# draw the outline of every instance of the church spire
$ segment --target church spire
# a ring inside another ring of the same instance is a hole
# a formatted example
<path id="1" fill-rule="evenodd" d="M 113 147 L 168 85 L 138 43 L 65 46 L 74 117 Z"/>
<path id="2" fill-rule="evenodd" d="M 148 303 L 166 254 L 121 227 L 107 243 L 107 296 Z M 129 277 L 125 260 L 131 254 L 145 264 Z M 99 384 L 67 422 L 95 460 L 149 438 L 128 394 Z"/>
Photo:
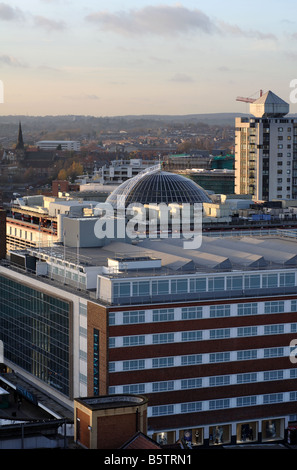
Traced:
<path id="1" fill-rule="evenodd" d="M 19 150 L 24 150 L 24 145 L 22 131 L 21 122 L 19 122 L 18 138 L 17 140 L 16 149 Z"/>

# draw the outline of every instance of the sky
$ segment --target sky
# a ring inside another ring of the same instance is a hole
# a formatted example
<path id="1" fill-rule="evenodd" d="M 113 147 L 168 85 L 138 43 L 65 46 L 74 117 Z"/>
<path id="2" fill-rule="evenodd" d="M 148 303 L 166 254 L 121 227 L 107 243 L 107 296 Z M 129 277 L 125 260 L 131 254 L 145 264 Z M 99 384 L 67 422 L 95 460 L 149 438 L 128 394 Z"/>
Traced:
<path id="1" fill-rule="evenodd" d="M 258 98 L 260 89 L 265 92 L 271 90 L 290 104 L 290 112 L 297 112 L 297 105 L 291 101 L 292 81 L 297 80 L 297 3 L 293 0 L 250 0 L 246 3 L 235 0 L 182 0 L 178 2 L 162 0 L 7 0 L 0 3 L 0 115 L 78 115 L 109 116 L 154 114 L 163 115 L 180 115 L 205 113 L 248 112 L 248 104 L 236 101 L 237 96 Z"/>

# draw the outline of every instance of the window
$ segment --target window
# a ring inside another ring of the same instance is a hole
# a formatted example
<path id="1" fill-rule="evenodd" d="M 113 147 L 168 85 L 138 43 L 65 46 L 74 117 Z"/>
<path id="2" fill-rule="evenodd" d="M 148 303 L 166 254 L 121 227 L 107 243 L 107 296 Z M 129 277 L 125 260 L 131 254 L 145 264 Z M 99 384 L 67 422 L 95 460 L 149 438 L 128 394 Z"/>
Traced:
<path id="1" fill-rule="evenodd" d="M 278 287 L 278 275 L 276 274 L 263 274 L 262 279 L 262 286 L 263 288 Z"/>
<path id="2" fill-rule="evenodd" d="M 199 292 L 206 292 L 206 278 L 197 278 L 195 279 L 190 279 L 190 292 L 194 293 Z"/>
<path id="3" fill-rule="evenodd" d="M 153 406 L 152 409 L 152 416 L 156 416 L 169 415 L 174 413 L 174 405 L 162 405 L 158 406 Z"/>
<path id="4" fill-rule="evenodd" d="M 185 320 L 198 319 L 202 318 L 202 307 L 185 307 L 183 308 L 182 309 L 182 319 Z"/>
<path id="5" fill-rule="evenodd" d="M 182 356 L 181 359 L 181 365 L 184 366 L 201 364 L 202 362 L 202 355 L 200 354 L 196 354 L 198 355 L 194 355 Z"/>
<path id="6" fill-rule="evenodd" d="M 142 311 L 133 311 L 123 312 L 123 324 L 129 324 L 144 323 L 145 321 L 145 311 L 141 310 Z"/>
<path id="7" fill-rule="evenodd" d="M 257 404 L 257 396 L 248 396 L 244 397 L 238 397 L 236 400 L 236 404 L 238 407 L 253 406 Z"/>
<path id="8" fill-rule="evenodd" d="M 153 385 L 152 390 L 154 392 L 160 392 L 173 391 L 174 389 L 174 381 L 166 381 L 162 382 L 156 382 L 151 385 Z"/>
<path id="9" fill-rule="evenodd" d="M 87 329 L 81 326 L 79 328 L 79 332 L 80 336 L 85 337 L 87 337 Z"/>
<path id="10" fill-rule="evenodd" d="M 242 351 L 238 351 L 237 354 L 237 360 L 241 361 L 242 360 L 250 360 L 257 359 L 257 350 L 244 350 Z"/>
<path id="11" fill-rule="evenodd" d="M 283 313 L 284 311 L 284 301 L 274 301 L 270 302 L 265 302 L 265 306 L 264 309 L 265 313 Z"/>
<path id="12" fill-rule="evenodd" d="M 217 400 L 210 400 L 209 403 L 209 408 L 210 410 L 214 410 L 228 408 L 230 407 L 230 399 L 219 399 Z"/>
<path id="13" fill-rule="evenodd" d="M 264 328 L 264 334 L 266 335 L 283 334 L 284 332 L 284 325 L 280 324 L 281 325 L 265 325 Z"/>
<path id="14" fill-rule="evenodd" d="M 283 394 L 281 393 L 275 393 L 273 394 L 268 394 L 263 396 L 263 404 L 267 404 L 278 403 L 283 402 Z"/>
<path id="15" fill-rule="evenodd" d="M 216 277 L 214 278 L 209 278 L 208 281 L 208 290 L 211 291 L 223 291 L 225 288 L 225 281 L 224 277 Z"/>
<path id="16" fill-rule="evenodd" d="M 168 294 L 169 292 L 169 281 L 167 280 L 159 280 L 157 281 L 152 281 L 152 293 L 153 295 L 157 295 Z"/>
<path id="17" fill-rule="evenodd" d="M 188 280 L 186 279 L 182 279 L 178 280 L 172 280 L 171 283 L 171 293 L 187 293 L 188 291 Z"/>
<path id="18" fill-rule="evenodd" d="M 264 349 L 264 358 L 278 357 L 282 357 L 284 354 L 284 349 L 283 347 L 279 347 L 277 348 L 270 348 Z"/>
<path id="19" fill-rule="evenodd" d="M 162 309 L 158 310 L 153 310 L 153 322 L 172 321 L 174 320 L 174 309 Z"/>
<path id="20" fill-rule="evenodd" d="M 280 286 L 295 286 L 295 273 L 280 273 Z"/>
<path id="21" fill-rule="evenodd" d="M 123 337 L 123 346 L 126 347 L 131 346 L 135 346 L 144 345 L 145 343 L 145 337 L 144 335 L 136 336 L 138 335 L 135 335 L 131 336 Z"/>
<path id="22" fill-rule="evenodd" d="M 209 358 L 210 362 L 213 363 L 222 362 L 226 362 L 230 361 L 230 353 L 228 352 L 220 352 L 216 353 L 210 353 Z"/>
<path id="23" fill-rule="evenodd" d="M 157 344 L 172 343 L 174 342 L 174 333 L 161 333 L 159 334 L 153 334 L 153 344 Z"/>
<path id="24" fill-rule="evenodd" d="M 221 386 L 229 385 L 230 383 L 230 376 L 226 375 L 224 376 L 218 376 L 210 377 L 209 380 L 209 385 L 210 387 Z"/>
<path id="25" fill-rule="evenodd" d="M 114 285 L 114 297 L 129 297 L 130 295 L 130 282 L 125 282 L 121 283 L 115 282 Z"/>
<path id="26" fill-rule="evenodd" d="M 174 365 L 174 358 L 172 357 L 166 357 L 162 358 L 157 358 L 153 359 L 152 363 L 152 367 L 155 368 L 173 367 Z"/>
<path id="27" fill-rule="evenodd" d="M 243 277 L 241 276 L 227 276 L 227 289 L 236 290 L 241 290 L 243 287 Z"/>
<path id="28" fill-rule="evenodd" d="M 202 410 L 202 402 L 192 402 L 188 403 L 182 403 L 181 406 L 181 413 L 189 413 L 198 412 Z"/>
<path id="29" fill-rule="evenodd" d="M 240 384 L 248 383 L 252 383 L 257 381 L 257 373 L 244 373 L 242 374 L 238 374 L 237 377 L 237 383 Z"/>
<path id="30" fill-rule="evenodd" d="M 117 347 L 115 345 L 115 337 L 110 337 L 109 340 L 109 348 L 113 348 Z"/>
<path id="31" fill-rule="evenodd" d="M 138 370 L 145 369 L 145 360 L 139 359 L 141 360 L 136 360 L 124 361 L 123 364 L 123 370 L 125 371 L 134 370 Z"/>
<path id="32" fill-rule="evenodd" d="M 230 338 L 230 330 L 229 328 L 227 329 L 222 329 L 210 330 L 210 339 L 219 339 Z"/>
<path id="33" fill-rule="evenodd" d="M 150 282 L 148 281 L 138 281 L 136 282 L 132 282 L 132 289 L 133 295 L 138 296 L 145 296 L 145 295 L 149 296 L 150 294 Z"/>
<path id="34" fill-rule="evenodd" d="M 211 318 L 218 317 L 225 317 L 230 316 L 230 305 L 216 305 L 210 307 L 210 316 Z"/>
<path id="35" fill-rule="evenodd" d="M 194 389 L 202 387 L 202 379 L 200 378 L 195 378 L 191 379 L 185 379 L 181 380 L 181 389 Z"/>
<path id="36" fill-rule="evenodd" d="M 115 325 L 115 314 L 116 313 L 113 312 L 109 313 L 109 325 Z"/>
<path id="37" fill-rule="evenodd" d="M 141 394 L 145 393 L 145 384 L 135 384 L 131 385 L 124 385 L 123 388 L 123 393 L 132 394 Z"/>
<path id="38" fill-rule="evenodd" d="M 255 326 L 251 326 L 247 327 L 241 327 L 237 328 L 237 336 L 241 337 L 252 336 L 256 336 L 257 334 L 257 327 Z"/>
<path id="39" fill-rule="evenodd" d="M 248 315 L 253 315 L 258 313 L 258 304 L 256 303 L 251 303 L 249 304 L 238 304 L 237 313 L 239 316 Z"/>
<path id="40" fill-rule="evenodd" d="M 279 371 L 270 371 L 264 372 L 264 381 L 268 381 L 281 380 L 283 379 L 283 371 L 281 370 L 277 370 Z"/>
<path id="41" fill-rule="evenodd" d="M 185 331 L 187 332 L 182 332 L 182 340 L 183 342 L 198 341 L 202 340 L 202 331 Z"/>
<path id="42" fill-rule="evenodd" d="M 99 395 L 99 340 L 100 336 L 99 334 L 99 330 L 95 329 L 93 331 L 93 392 L 94 396 Z"/>
<path id="43" fill-rule="evenodd" d="M 260 288 L 261 286 L 261 279 L 260 275 L 246 275 L 244 278 L 245 283 L 244 281 L 245 287 L 247 289 L 251 289 Z"/>

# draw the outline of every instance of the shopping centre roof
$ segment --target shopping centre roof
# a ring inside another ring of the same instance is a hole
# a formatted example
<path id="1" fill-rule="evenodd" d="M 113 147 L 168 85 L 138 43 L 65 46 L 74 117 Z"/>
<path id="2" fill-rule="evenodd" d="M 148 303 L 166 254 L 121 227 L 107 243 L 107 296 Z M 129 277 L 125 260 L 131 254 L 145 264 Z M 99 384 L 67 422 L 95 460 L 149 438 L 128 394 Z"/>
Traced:
<path id="1" fill-rule="evenodd" d="M 85 248 L 80 248 L 78 252 L 76 248 L 51 247 L 31 251 L 35 256 L 48 258 L 48 262 L 52 259 L 58 259 L 62 265 L 65 261 L 84 266 L 108 266 L 108 259 L 114 260 L 125 257 L 125 263 L 130 257 L 131 262 L 144 257 L 161 260 L 161 269 L 167 273 L 180 274 L 199 271 L 204 272 L 216 272 L 241 270 L 297 268 L 297 240 L 278 236 L 265 236 L 261 237 L 245 236 L 219 237 L 204 236 L 201 247 L 197 249 L 184 249 L 184 238 L 176 239 L 171 238 L 159 239 L 146 238 L 136 243 L 113 242 L 103 247 Z M 145 276 L 145 266 L 134 270 L 134 275 L 139 275 L 140 270 Z"/>

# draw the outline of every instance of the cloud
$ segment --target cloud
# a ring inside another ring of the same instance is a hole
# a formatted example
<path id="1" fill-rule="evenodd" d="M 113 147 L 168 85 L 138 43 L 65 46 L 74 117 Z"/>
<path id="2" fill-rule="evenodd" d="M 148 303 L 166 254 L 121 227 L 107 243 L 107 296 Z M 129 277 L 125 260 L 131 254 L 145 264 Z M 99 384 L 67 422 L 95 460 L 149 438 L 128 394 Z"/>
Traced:
<path id="1" fill-rule="evenodd" d="M 225 22 L 212 19 L 200 10 L 196 9 L 191 10 L 181 5 L 172 6 L 166 5 L 158 6 L 147 6 L 141 9 L 133 9 L 126 11 L 123 10 L 111 13 L 106 11 L 100 11 L 89 14 L 85 19 L 89 22 L 97 25 L 100 29 L 127 36 L 152 34 L 150 35 L 169 36 L 174 36 L 194 32 L 201 32 L 207 34 L 212 34 L 227 35 L 262 40 L 277 40 L 276 36 L 270 33 L 266 33 L 256 30 L 245 30 L 236 25 L 229 24 Z"/>
<path id="2" fill-rule="evenodd" d="M 58 21 L 54 20 L 41 16 L 34 16 L 34 18 L 35 26 L 43 28 L 50 32 L 53 31 L 61 31 L 65 29 L 66 29 L 66 23 L 63 21 Z"/>
<path id="3" fill-rule="evenodd" d="M 26 65 L 18 60 L 18 59 L 12 56 L 6 55 L 1 55 L 0 58 L 0 64 L 1 64 L 13 67 L 27 67 L 27 65 Z"/>
<path id="4" fill-rule="evenodd" d="M 274 34 L 268 33 L 264 33 L 260 31 L 256 30 L 245 30 L 241 29 L 238 25 L 232 25 L 222 21 L 220 21 L 219 24 L 220 29 L 223 35 L 224 34 L 231 35 L 231 36 L 248 38 L 252 39 L 265 40 L 277 40 L 277 38 Z"/>
<path id="5" fill-rule="evenodd" d="M 0 20 L 9 21 L 23 19 L 24 15 L 22 11 L 18 8 L 14 8 L 7 4 L 2 2 L 0 2 Z"/>
<path id="6" fill-rule="evenodd" d="M 120 11 L 113 13 L 104 12 L 102 11 L 90 14 L 86 18 L 86 20 L 95 24 L 104 30 L 126 35 L 142 35 L 149 34 L 165 36 L 175 36 L 176 34 L 187 33 L 194 31 L 199 31 L 209 34 L 215 31 L 216 27 L 209 17 L 198 9 L 190 10 L 182 6 L 165 6 L 148 6 L 138 10 Z"/>

